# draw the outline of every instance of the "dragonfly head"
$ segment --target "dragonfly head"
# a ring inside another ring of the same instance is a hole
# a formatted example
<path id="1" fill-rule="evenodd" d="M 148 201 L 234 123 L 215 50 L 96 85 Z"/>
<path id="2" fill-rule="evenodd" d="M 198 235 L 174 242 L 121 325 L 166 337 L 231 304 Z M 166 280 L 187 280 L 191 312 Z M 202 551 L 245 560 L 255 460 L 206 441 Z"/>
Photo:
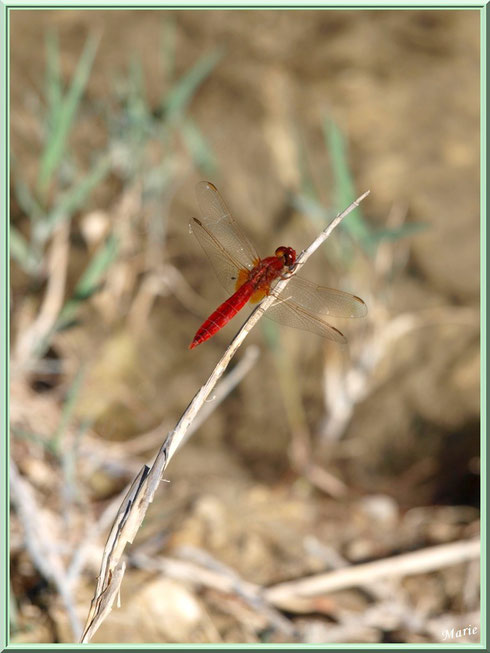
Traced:
<path id="1" fill-rule="evenodd" d="M 290 247 L 280 246 L 275 251 L 275 256 L 282 258 L 284 262 L 284 266 L 291 268 L 295 264 L 296 260 L 296 253 L 294 249 Z"/>

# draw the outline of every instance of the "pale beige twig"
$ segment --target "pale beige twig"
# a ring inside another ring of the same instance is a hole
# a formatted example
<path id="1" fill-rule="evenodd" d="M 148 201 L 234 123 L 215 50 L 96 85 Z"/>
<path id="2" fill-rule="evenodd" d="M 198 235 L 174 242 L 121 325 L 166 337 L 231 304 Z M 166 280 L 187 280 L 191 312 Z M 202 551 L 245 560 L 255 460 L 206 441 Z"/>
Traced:
<path id="1" fill-rule="evenodd" d="M 414 633 L 424 633 L 426 620 L 423 615 L 409 606 L 403 604 L 393 599 L 380 601 L 360 612 L 340 609 L 335 612 L 335 616 L 339 623 L 323 629 L 321 639 L 322 643 L 379 642 L 383 632 L 397 631 L 402 629 Z"/>
<path id="2" fill-rule="evenodd" d="M 477 326 L 479 319 L 479 311 L 473 308 L 441 306 L 427 308 L 412 312 L 405 312 L 391 318 L 386 308 L 373 298 L 369 305 L 372 326 L 368 334 L 363 334 L 362 349 L 357 354 L 353 363 L 351 358 L 347 366 L 345 360 L 332 361 L 331 356 L 325 367 L 324 387 L 325 391 L 326 416 L 322 430 L 322 435 L 326 440 L 337 441 L 342 437 L 351 419 L 356 405 L 362 401 L 378 387 L 386 381 L 384 372 L 373 379 L 373 372 L 397 341 L 418 329 L 428 328 L 437 326 L 444 327 L 459 326 L 464 328 Z"/>
<path id="3" fill-rule="evenodd" d="M 293 624 L 272 606 L 265 601 L 263 597 L 262 588 L 241 578 L 234 570 L 227 568 L 220 564 L 212 568 L 207 568 L 202 563 L 165 557 L 152 558 L 145 554 L 137 553 L 130 557 L 132 564 L 148 570 L 158 571 L 168 577 L 218 591 L 225 594 L 232 594 L 242 599 L 245 603 L 264 616 L 269 623 L 287 636 L 292 636 L 295 630 Z"/>
<path id="4" fill-rule="evenodd" d="M 211 398 L 207 400 L 193 422 L 190 426 L 183 441 L 186 442 L 200 427 L 248 373 L 256 363 L 259 356 L 259 348 L 254 345 L 247 347 L 244 355 L 236 366 L 218 383 L 214 392 Z"/>
<path id="5" fill-rule="evenodd" d="M 355 586 L 361 586 L 387 578 L 393 578 L 429 572 L 445 567 L 477 559 L 480 555 L 480 544 L 479 539 L 471 539 L 437 546 L 369 563 L 357 565 L 302 579 L 278 584 L 265 590 L 265 597 L 267 601 L 277 606 L 291 610 L 297 601 Z"/>
<path id="6" fill-rule="evenodd" d="M 330 496 L 339 499 L 343 497 L 347 494 L 347 487 L 344 482 L 319 465 L 317 465 L 310 460 L 302 467 L 298 468 L 313 485 Z"/>
<path id="7" fill-rule="evenodd" d="M 48 337 L 56 322 L 63 304 L 69 253 L 69 221 L 63 220 L 55 231 L 49 253 L 47 269 L 47 283 L 45 295 L 38 315 L 30 327 L 20 334 L 15 349 L 15 354 L 13 362 L 13 370 L 23 370 L 26 365 L 32 365 L 32 358 L 37 358 L 42 344 Z"/>
<path id="8" fill-rule="evenodd" d="M 208 562 L 209 554 L 202 552 L 194 561 L 165 557 L 154 558 L 142 553 L 136 553 L 131 556 L 131 562 L 146 569 L 159 571 L 169 577 L 228 594 L 235 594 L 256 610 L 262 610 L 271 624 L 288 634 L 293 630 L 291 625 L 275 608 L 286 609 L 292 612 L 315 611 L 315 597 L 350 587 L 363 587 L 370 590 L 374 590 L 380 600 L 361 615 L 344 610 L 337 610 L 336 615 L 340 621 L 339 626 L 329 627 L 324 634 L 325 641 L 350 641 L 366 628 L 391 630 L 402 627 L 414 632 L 423 632 L 427 623 L 427 614 L 412 609 L 404 600 L 403 593 L 400 598 L 386 586 L 380 586 L 379 582 L 397 579 L 409 575 L 435 571 L 441 568 L 476 559 L 480 553 L 479 540 L 469 540 L 433 547 L 371 563 L 345 568 L 317 576 L 274 586 L 268 589 L 242 579 L 233 571 L 217 561 Z M 334 551 L 334 564 L 344 564 L 343 559 L 335 560 L 338 554 Z"/>
<path id="9" fill-rule="evenodd" d="M 26 548 L 35 566 L 45 579 L 54 584 L 65 606 L 72 630 L 75 638 L 79 638 L 82 631 L 81 624 L 76 612 L 71 583 L 55 545 L 52 541 L 50 530 L 43 525 L 40 518 L 40 509 L 31 485 L 20 475 L 15 462 L 10 460 L 10 480 L 11 498 L 24 531 L 24 539 Z"/>
<path id="10" fill-rule="evenodd" d="M 324 544 L 312 536 L 308 536 L 304 541 L 305 550 L 310 550 L 314 555 L 323 559 L 334 570 L 345 569 L 351 565 L 341 554 L 332 547 Z M 395 582 L 391 579 L 384 579 L 375 583 L 370 582 L 361 588 L 379 601 L 385 601 L 391 599 L 394 593 L 394 587 L 396 584 L 396 590 L 398 594 L 403 594 L 398 582 Z M 407 608 L 407 603 L 402 595 L 402 602 Z"/>
<path id="11" fill-rule="evenodd" d="M 245 322 L 223 355 L 206 382 L 196 394 L 173 430 L 168 434 L 159 451 L 151 468 L 144 467 L 133 484 L 119 511 L 104 551 L 101 569 L 81 642 L 88 642 L 107 615 L 111 608 L 116 595 L 113 584 L 116 580 L 120 584 L 124 570 L 122 566 L 122 558 L 127 542 L 131 543 L 141 524 L 164 472 L 170 460 L 184 440 L 191 425 L 226 369 L 232 358 L 251 330 L 269 307 L 276 301 L 276 297 L 286 288 L 289 277 L 278 282 L 274 294 L 269 295 L 262 301 Z M 302 267 L 307 260 L 330 235 L 335 228 L 369 193 L 368 190 L 336 217 L 311 245 L 298 256 L 295 273 Z"/>
<path id="12" fill-rule="evenodd" d="M 148 272 L 139 288 L 128 313 L 128 319 L 132 329 L 136 332 L 141 331 L 147 326 L 149 317 L 155 300 L 157 296 L 165 296 L 172 294 L 189 311 L 199 312 L 201 307 L 203 312 L 205 311 L 205 303 L 202 297 L 193 290 L 180 271 L 171 264 L 166 263 L 158 266 L 154 271 Z"/>

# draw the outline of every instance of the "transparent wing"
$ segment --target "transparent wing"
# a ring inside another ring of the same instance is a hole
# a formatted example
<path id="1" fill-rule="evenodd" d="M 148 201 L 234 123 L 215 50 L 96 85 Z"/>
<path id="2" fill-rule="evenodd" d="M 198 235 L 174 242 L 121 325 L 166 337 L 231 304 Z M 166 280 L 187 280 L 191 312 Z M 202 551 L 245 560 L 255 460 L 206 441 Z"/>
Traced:
<path id="1" fill-rule="evenodd" d="M 264 315 L 281 324 L 308 331 L 335 341 L 339 343 L 347 343 L 346 338 L 341 332 L 326 321 L 327 317 L 364 317 L 367 313 L 366 304 L 358 297 L 342 291 L 318 285 L 295 275 L 290 280 L 283 292 L 279 296 L 277 302 Z"/>
<path id="2" fill-rule="evenodd" d="M 203 225 L 199 220 L 193 218 L 190 227 L 211 263 L 214 270 L 220 282 L 228 293 L 234 293 L 236 281 L 241 267 L 239 262 L 227 252 L 220 243 Z"/>
<path id="3" fill-rule="evenodd" d="M 269 308 L 265 313 L 266 317 L 283 325 L 308 331 L 334 341 L 341 344 L 345 344 L 347 340 L 343 334 L 337 329 L 318 317 L 310 313 L 300 306 L 288 301 L 282 302 L 278 299 L 278 303 Z"/>
<path id="4" fill-rule="evenodd" d="M 240 269 L 252 269 L 259 258 L 255 249 L 232 217 L 215 186 L 209 182 L 200 182 L 196 187 L 196 194 L 201 215 L 200 219 L 193 218 L 190 227 L 209 259 L 220 281 L 227 291 L 234 291 L 236 279 Z"/>
<path id="5" fill-rule="evenodd" d="M 367 307 L 363 300 L 354 295 L 338 290 L 315 284 L 295 275 L 290 280 L 285 289 L 279 297 L 279 302 L 294 304 L 303 309 L 309 314 L 318 319 L 322 320 L 328 317 L 342 317 L 347 318 L 362 317 L 367 314 Z"/>

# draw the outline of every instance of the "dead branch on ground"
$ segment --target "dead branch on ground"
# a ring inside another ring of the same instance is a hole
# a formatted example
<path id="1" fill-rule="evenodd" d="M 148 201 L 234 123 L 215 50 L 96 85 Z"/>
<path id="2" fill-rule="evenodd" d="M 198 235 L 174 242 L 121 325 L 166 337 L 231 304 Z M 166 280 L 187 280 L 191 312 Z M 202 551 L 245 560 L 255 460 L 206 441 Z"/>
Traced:
<path id="1" fill-rule="evenodd" d="M 383 579 L 430 572 L 445 567 L 477 559 L 480 555 L 480 542 L 477 538 L 441 545 L 393 557 L 340 569 L 298 580 L 278 584 L 265 590 L 265 598 L 271 603 L 284 609 L 293 610 L 298 603 L 326 593 L 374 582 Z"/>

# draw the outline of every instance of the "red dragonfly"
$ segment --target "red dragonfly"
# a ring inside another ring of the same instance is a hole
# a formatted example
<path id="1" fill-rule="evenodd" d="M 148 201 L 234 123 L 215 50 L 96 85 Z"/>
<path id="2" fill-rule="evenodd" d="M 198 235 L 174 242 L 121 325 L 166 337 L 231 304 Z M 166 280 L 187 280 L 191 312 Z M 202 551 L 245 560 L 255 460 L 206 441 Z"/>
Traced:
<path id="1" fill-rule="evenodd" d="M 189 348 L 192 349 L 213 336 L 235 316 L 249 300 L 255 304 L 271 293 L 276 282 L 293 271 L 296 260 L 296 251 L 290 247 L 279 246 L 272 257 L 260 258 L 255 249 L 231 215 L 217 189 L 212 183 L 204 181 L 197 185 L 196 192 L 201 218 L 194 218 L 190 226 L 207 256 L 210 260 L 221 283 L 228 293 L 234 293 L 209 316 L 197 331 Z M 266 311 L 266 316 L 281 324 L 309 331 L 340 343 L 346 343 L 345 336 L 325 320 L 330 317 L 361 317 L 367 314 L 367 306 L 359 297 L 337 290 L 318 285 L 294 275 L 289 281 L 283 295 Z"/>

